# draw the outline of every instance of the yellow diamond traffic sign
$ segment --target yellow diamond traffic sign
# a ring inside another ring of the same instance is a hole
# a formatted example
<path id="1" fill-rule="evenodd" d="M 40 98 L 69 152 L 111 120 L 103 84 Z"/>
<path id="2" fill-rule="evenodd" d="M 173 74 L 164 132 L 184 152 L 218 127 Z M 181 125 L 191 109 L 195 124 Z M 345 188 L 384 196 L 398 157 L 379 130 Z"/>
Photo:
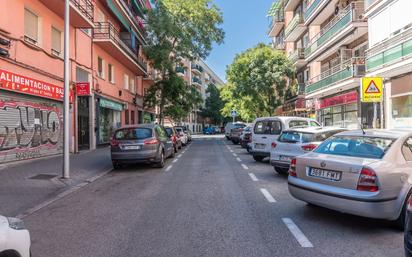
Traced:
<path id="1" fill-rule="evenodd" d="M 383 89 L 383 78 L 381 77 L 364 77 L 363 79 L 362 77 L 361 94 L 361 101 L 364 102 L 382 102 L 383 94 L 382 95 Z"/>

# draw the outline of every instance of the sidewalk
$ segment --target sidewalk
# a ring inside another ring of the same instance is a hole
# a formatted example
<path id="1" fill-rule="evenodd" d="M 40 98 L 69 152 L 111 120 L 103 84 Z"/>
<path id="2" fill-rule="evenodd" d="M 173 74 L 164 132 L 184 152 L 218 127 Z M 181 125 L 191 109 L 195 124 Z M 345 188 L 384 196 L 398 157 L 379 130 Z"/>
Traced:
<path id="1" fill-rule="evenodd" d="M 63 193 L 101 174 L 110 171 L 112 167 L 109 148 L 107 147 L 70 156 L 71 164 L 71 179 L 65 180 L 61 180 L 62 172 L 62 156 L 58 156 L 42 159 L 26 161 L 19 163 L 15 163 L 0 165 L 0 214 L 7 216 L 17 216 L 38 205 L 50 200 Z"/>

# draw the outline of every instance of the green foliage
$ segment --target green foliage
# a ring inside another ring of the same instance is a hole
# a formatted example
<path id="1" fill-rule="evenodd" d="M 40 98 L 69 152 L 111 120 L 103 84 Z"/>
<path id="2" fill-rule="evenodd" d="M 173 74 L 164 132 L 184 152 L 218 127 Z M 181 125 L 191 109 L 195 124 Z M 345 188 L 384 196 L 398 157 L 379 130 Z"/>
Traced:
<path id="1" fill-rule="evenodd" d="M 210 118 L 214 124 L 221 124 L 224 120 L 224 118 L 220 112 L 220 110 L 224 107 L 224 103 L 222 99 L 221 98 L 219 89 L 213 84 L 209 84 L 207 89 L 206 92 L 210 96 L 206 99 L 205 103 L 205 107 L 202 111 L 202 116 L 205 117 Z"/>
<path id="2" fill-rule="evenodd" d="M 227 105 L 239 103 L 235 108 L 244 108 L 245 115 L 265 116 L 274 114 L 276 108 L 283 103 L 288 82 L 288 78 L 294 78 L 295 68 L 283 52 L 275 50 L 264 44 L 260 44 L 255 47 L 235 56 L 234 62 L 227 68 L 227 79 L 233 86 L 229 87 L 231 94 L 227 99 Z M 225 107 L 223 112 L 227 112 L 229 106 Z"/>
<path id="3" fill-rule="evenodd" d="M 192 60 L 203 58 L 207 57 L 211 50 L 213 43 L 223 43 L 224 31 L 218 26 L 223 23 L 222 15 L 217 7 L 209 0 L 159 0 L 157 8 L 149 11 L 148 16 L 146 29 L 148 33 L 148 46 L 144 47 L 144 52 L 154 68 L 160 72 L 160 77 L 151 91 L 145 98 L 145 105 L 150 107 L 159 106 L 160 112 L 160 119 L 162 123 L 165 115 L 177 117 L 185 117 L 191 110 L 188 106 L 195 106 L 199 98 L 197 92 L 187 85 L 183 86 L 185 82 L 178 79 L 175 70 L 176 66 L 181 66 L 182 58 Z"/>
<path id="4" fill-rule="evenodd" d="M 235 88 L 234 84 L 227 84 L 221 88 L 221 97 L 224 103 L 223 109 L 221 107 L 221 112 L 222 116 L 231 121 L 231 111 L 236 110 L 238 114 L 237 120 L 242 120 L 248 122 L 252 121 L 260 115 L 256 111 L 256 104 L 252 101 L 253 99 L 249 96 L 234 96 Z"/>

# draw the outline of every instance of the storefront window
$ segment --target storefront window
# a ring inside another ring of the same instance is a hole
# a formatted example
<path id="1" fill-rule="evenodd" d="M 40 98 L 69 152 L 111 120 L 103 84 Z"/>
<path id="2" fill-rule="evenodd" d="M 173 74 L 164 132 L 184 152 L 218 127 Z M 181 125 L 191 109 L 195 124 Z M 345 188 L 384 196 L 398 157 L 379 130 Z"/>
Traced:
<path id="1" fill-rule="evenodd" d="M 411 128 L 412 126 L 412 95 L 404 95 L 406 96 L 393 97 L 392 100 L 392 110 L 393 126 L 396 128 Z"/>

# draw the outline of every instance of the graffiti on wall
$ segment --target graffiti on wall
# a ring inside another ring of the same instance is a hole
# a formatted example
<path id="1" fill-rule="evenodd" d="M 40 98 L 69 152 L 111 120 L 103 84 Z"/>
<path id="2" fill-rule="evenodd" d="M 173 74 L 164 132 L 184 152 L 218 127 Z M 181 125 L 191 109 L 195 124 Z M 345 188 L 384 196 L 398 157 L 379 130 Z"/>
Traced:
<path id="1" fill-rule="evenodd" d="M 57 150 L 60 139 L 62 122 L 61 111 L 55 106 L 46 105 L 40 104 L 23 102 L 5 101 L 0 100 L 0 157 L 1 155 L 0 163 L 4 161 L 19 160 L 40 157 L 43 152 L 55 152 L 52 150 Z"/>

